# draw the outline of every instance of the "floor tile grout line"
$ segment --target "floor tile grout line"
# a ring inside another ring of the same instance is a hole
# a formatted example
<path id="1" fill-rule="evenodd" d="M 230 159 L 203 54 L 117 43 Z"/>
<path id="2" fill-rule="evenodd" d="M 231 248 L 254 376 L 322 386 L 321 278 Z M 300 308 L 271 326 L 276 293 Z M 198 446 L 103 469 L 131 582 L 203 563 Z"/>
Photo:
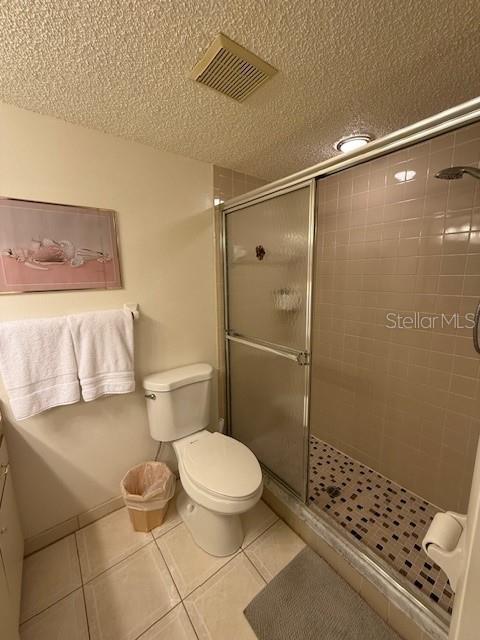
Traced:
<path id="1" fill-rule="evenodd" d="M 157 543 L 157 547 L 166 565 L 181 599 L 182 602 L 188 598 L 209 580 L 218 573 L 225 567 L 232 562 L 235 558 L 239 556 L 242 551 L 243 551 L 241 547 L 220 567 L 217 569 L 210 575 L 200 584 L 198 585 L 183 597 L 182 597 L 168 566 L 168 564 L 165 559 Z"/>
<path id="2" fill-rule="evenodd" d="M 217 569 L 207 578 L 203 582 L 197 586 L 185 596 L 182 600 L 183 601 L 190 597 L 193 593 L 203 586 L 212 578 L 216 575 L 223 569 L 227 566 L 236 558 L 241 554 L 242 550 L 241 548 L 231 556 L 227 562 Z"/>
<path id="3" fill-rule="evenodd" d="M 183 602 L 175 582 L 168 566 L 158 546 L 156 538 L 152 534 L 152 540 L 146 543 L 138 549 L 110 567 L 93 578 L 84 585 L 82 585 L 82 591 L 84 586 L 87 586 L 91 582 L 101 575 L 105 574 L 110 569 L 120 564 L 126 559 L 131 557 L 143 549 L 152 544 L 155 545 L 163 560 L 179 598 L 179 602 L 172 607 L 171 607 L 148 627 L 142 631 L 140 635 L 135 638 L 138 640 L 150 629 L 181 604 L 183 607 Z M 87 624 L 88 622 L 88 613 L 87 615 Z M 176 527 L 172 527 L 172 530 Z"/>
<path id="4" fill-rule="evenodd" d="M 257 567 L 252 560 L 245 551 L 246 550 L 242 549 L 242 554 L 246 557 L 248 561 L 252 566 L 260 577 L 263 582 L 264 582 L 266 586 L 268 583 Z"/>
<path id="5" fill-rule="evenodd" d="M 261 533 L 259 533 L 245 548 L 242 544 L 241 549 L 243 550 L 247 549 L 262 536 L 281 520 L 282 519 L 277 516 L 276 515 L 276 520 L 265 528 Z"/>
<path id="6" fill-rule="evenodd" d="M 87 606 L 85 592 L 83 584 L 82 586 L 82 594 L 84 606 L 86 620 L 87 626 L 87 631 L 89 640 L 91 640 L 90 625 Z"/>
<path id="7" fill-rule="evenodd" d="M 70 536 L 74 536 L 78 561 L 82 587 L 87 585 L 97 578 L 127 559 L 153 542 L 155 542 L 184 523 L 180 519 L 180 521 L 156 537 L 151 529 L 149 533 L 153 539 L 146 542 L 139 547 L 111 565 L 107 567 L 89 579 L 85 579 L 80 558 L 78 546 L 77 534 L 80 530 L 74 532 L 63 537 L 62 540 Z M 276 520 L 254 538 L 245 548 L 248 548 L 264 534 L 276 524 L 281 519 L 276 515 Z M 41 551 L 46 548 L 56 543 L 54 542 L 31 554 Z M 94 525 L 104 518 L 100 518 L 100 519 L 82 528 Z M 239 550 L 243 550 L 244 546 L 241 546 Z M 111 514 L 107 514 L 106 518 Z"/>
<path id="8" fill-rule="evenodd" d="M 155 541 L 161 538 L 165 535 L 169 533 L 173 530 L 175 529 L 183 523 L 184 522 L 180 519 L 177 523 L 172 526 L 160 534 L 161 535 L 156 536 L 152 533 L 153 538 Z"/>
<path id="9" fill-rule="evenodd" d="M 182 521 L 180 518 L 177 522 L 167 529 L 159 534 L 158 536 L 155 536 L 154 532 L 156 528 L 162 527 L 164 523 L 158 527 L 156 527 L 149 532 L 151 534 L 154 541 L 161 538 L 162 537 L 179 526 L 181 523 L 182 525 Z"/>
<path id="10" fill-rule="evenodd" d="M 68 593 L 61 597 L 57 599 L 57 600 L 41 610 L 32 615 L 26 619 L 20 622 L 19 627 L 29 622 L 39 615 L 43 613 L 70 596 L 77 591 L 83 588 L 83 585 L 80 585 Z"/>
<path id="11" fill-rule="evenodd" d="M 243 553 L 243 549 L 241 547 L 229 560 L 211 575 L 203 582 L 194 589 L 183 598 L 182 599 L 182 605 L 183 605 L 196 636 L 198 640 L 200 640 L 197 630 L 191 618 L 186 605 L 185 602 L 191 596 L 199 589 L 204 586 L 216 575 L 226 567 L 234 560 L 239 557 Z"/>
<path id="12" fill-rule="evenodd" d="M 89 631 L 89 639 L 90 637 L 90 630 L 88 618 L 88 613 L 86 607 L 86 603 L 84 587 L 91 583 L 94 580 L 116 566 L 117 566 L 143 549 L 154 543 L 164 562 L 173 584 L 177 592 L 179 602 L 171 608 L 156 620 L 137 637 L 137 640 L 156 624 L 177 607 L 181 604 L 183 607 L 183 601 L 177 587 L 169 568 L 158 546 L 157 541 L 161 536 L 157 539 L 152 532 L 147 532 L 151 534 L 152 540 L 148 541 L 139 548 L 124 558 L 95 576 L 91 579 L 82 585 L 82 589 L 85 609 L 86 609 L 87 623 Z M 181 522 L 174 526 L 165 533 L 174 529 L 178 526 Z M 77 549 L 77 555 L 78 553 L 78 547 Z"/>
<path id="13" fill-rule="evenodd" d="M 181 601 L 180 603 L 186 613 L 188 619 L 193 630 L 197 640 L 200 640 L 195 626 L 191 618 L 187 608 L 184 602 L 184 598 L 182 597 L 178 588 L 176 584 L 172 573 L 171 572 L 167 562 L 157 542 L 159 538 L 155 540 L 159 552 L 165 564 L 177 591 Z M 181 520 L 179 524 L 183 522 Z"/>
<path id="14" fill-rule="evenodd" d="M 80 554 L 79 552 L 77 536 L 75 534 L 75 544 L 80 574 L 81 582 L 82 597 L 84 606 L 85 615 L 87 626 L 87 632 L 89 640 L 91 640 L 90 628 L 90 624 L 89 620 L 87 607 L 84 587 L 82 567 L 81 568 Z"/>
<path id="15" fill-rule="evenodd" d="M 78 546 L 78 540 L 77 535 L 80 530 L 76 531 L 69 535 L 74 535 L 77 548 L 77 552 L 79 560 L 80 569 L 82 584 L 84 586 L 88 584 L 110 569 L 116 566 L 142 549 L 156 540 L 152 530 L 144 533 L 149 533 L 152 539 L 143 544 L 120 560 L 111 565 L 89 579 L 85 581 L 83 573 Z M 100 518 L 94 522 L 87 525 L 82 529 L 95 525 L 102 520 L 110 516 L 112 514 L 108 514 Z M 169 531 L 177 527 L 180 523 L 180 521 L 162 534 L 163 535 Z M 112 513 L 121 510 L 119 509 Z"/>
<path id="16" fill-rule="evenodd" d="M 185 602 L 189 597 L 221 571 L 242 554 L 246 557 L 266 586 L 266 581 L 257 568 L 246 554 L 242 546 L 231 556 L 227 562 L 220 567 L 209 576 L 204 581 L 183 597 L 181 595 L 162 552 L 157 542 L 162 536 L 155 539 L 158 549 L 166 565 L 173 582 L 181 599 L 181 602 L 187 614 L 189 620 L 194 630 L 196 637 L 199 638 L 194 624 L 190 617 L 187 607 L 185 606 Z M 281 520 L 277 515 L 276 520 L 272 523 L 252 540 L 246 548 L 247 548 L 257 540 L 270 529 Z M 168 533 L 176 527 L 174 527 L 166 533 Z M 184 524 L 182 521 L 178 524 Z"/>
<path id="17" fill-rule="evenodd" d="M 185 612 L 197 639 L 199 640 L 199 636 L 196 628 L 191 618 L 185 602 L 190 596 L 207 583 L 236 559 L 242 556 L 246 558 L 248 563 L 252 566 L 254 570 L 266 587 L 268 583 L 255 565 L 242 548 L 237 552 L 221 567 L 211 575 L 202 583 L 189 593 L 183 598 L 181 597 L 173 577 L 160 549 L 157 544 L 157 547 L 167 567 L 169 573 L 180 597 L 181 601 L 156 621 L 149 627 L 143 631 L 141 635 L 136 638 L 136 640 L 141 640 L 142 636 L 148 632 L 152 627 L 163 619 L 175 609 L 179 606 L 182 606 Z"/>
<path id="18" fill-rule="evenodd" d="M 188 611 L 186 605 L 185 607 L 184 601 L 176 584 L 172 573 L 171 572 L 167 562 L 157 542 L 159 538 L 155 539 L 155 543 L 162 559 L 165 565 L 179 597 L 180 601 L 179 605 L 182 606 L 194 631 L 195 637 L 199 640 L 199 636 L 198 635 L 195 627 L 191 619 Z"/>
<path id="19" fill-rule="evenodd" d="M 80 585 L 69 592 L 65 595 L 59 598 L 49 605 L 40 611 L 34 614 L 25 620 L 19 623 L 19 627 L 28 622 L 40 614 L 46 611 L 71 595 L 79 589 L 82 589 L 82 596 L 83 594 L 83 580 L 80 562 L 77 542 L 75 532 L 63 537 L 62 540 L 69 537 L 69 536 L 73 536 L 74 541 L 75 545 L 76 556 L 78 564 L 78 569 L 80 577 Z M 45 548 L 51 546 L 61 540 L 58 540 L 41 549 L 34 553 L 41 551 Z"/>
<path id="20" fill-rule="evenodd" d="M 157 537 L 151 532 L 152 540 L 147 542 L 127 555 L 110 566 L 104 569 L 100 572 L 88 580 L 84 580 L 81 564 L 79 559 L 81 580 L 82 582 L 82 586 L 86 586 L 99 577 L 111 569 L 117 566 L 143 549 L 150 544 L 155 543 L 161 554 L 160 548 L 157 543 L 157 539 L 158 540 L 175 529 L 184 522 L 180 521 L 163 533 Z M 249 546 L 269 529 L 278 521 L 277 517 L 277 521 L 271 525 L 255 538 L 248 546 Z M 75 543 L 77 541 L 75 535 Z M 165 560 L 162 553 L 162 558 Z M 77 548 L 77 555 L 78 553 L 78 546 Z M 173 581 L 173 575 L 172 578 Z"/>
<path id="21" fill-rule="evenodd" d="M 79 566 L 82 588 L 85 584 L 84 576 L 83 572 L 82 565 L 80 558 L 79 546 L 78 545 L 77 532 L 74 533 L 75 543 L 76 549 Z"/>
<path id="22" fill-rule="evenodd" d="M 180 602 L 183 602 L 183 600 L 178 587 L 175 581 L 172 573 L 158 544 L 156 538 L 155 541 L 155 545 L 167 569 L 169 575 L 175 588 L 175 589 L 180 600 Z"/>
<path id="23" fill-rule="evenodd" d="M 136 636 L 134 640 L 141 640 L 142 637 L 147 633 L 157 624 L 164 619 L 176 609 L 179 607 L 183 607 L 186 612 L 185 606 L 184 608 L 183 602 L 179 602 L 179 603 L 170 609 L 143 631 L 142 632 L 139 636 Z M 193 624 L 192 627 L 193 629 Z"/>
<path id="24" fill-rule="evenodd" d="M 148 631 L 151 627 L 162 619 L 181 604 L 182 605 L 197 638 L 199 638 L 195 627 L 185 604 L 185 600 L 202 587 L 212 578 L 225 568 L 236 558 L 242 553 L 248 560 L 265 584 L 267 584 L 267 582 L 253 562 L 244 551 L 281 520 L 277 515 L 276 520 L 254 538 L 245 548 L 241 547 L 222 565 L 184 597 L 182 597 L 179 591 L 169 567 L 162 553 L 158 543 L 159 539 L 182 524 L 181 520 L 157 537 L 153 534 L 153 530 L 149 532 L 152 539 L 147 542 L 120 560 L 88 580 L 84 580 L 77 537 L 78 531 L 65 535 L 62 539 L 73 536 L 75 540 L 75 546 L 80 578 L 80 585 L 43 609 L 39 611 L 22 622 L 20 626 L 30 621 L 34 618 L 73 594 L 80 589 L 82 590 L 82 596 L 86 618 L 89 639 L 91 638 L 90 627 L 85 592 L 85 587 L 93 581 L 111 569 L 117 566 L 154 542 L 162 558 L 179 597 L 179 602 L 151 625 L 151 626 L 144 630 L 137 640 Z M 91 526 L 103 518 L 100 519 L 86 526 Z M 50 546 L 61 540 L 58 540 L 43 548 Z M 41 551 L 40 549 L 34 553 Z"/>
<path id="25" fill-rule="evenodd" d="M 155 542 L 155 540 L 151 540 L 153 541 L 148 541 L 140 547 L 136 549 L 110 566 L 104 569 L 100 572 L 91 578 L 82 583 L 84 587 L 88 585 L 98 578 L 103 575 L 111 569 L 112 569 L 131 557 L 140 551 L 144 549 Z"/>
<path id="26" fill-rule="evenodd" d="M 242 553 L 246 556 L 264 581 L 267 584 L 265 580 L 248 556 L 242 546 L 231 556 L 227 562 L 220 567 L 200 584 L 187 594 L 186 596 L 182 597 L 171 573 L 167 563 L 157 543 L 157 548 L 158 548 L 173 580 L 181 599 L 182 603 L 201 587 L 205 585 L 206 583 L 223 569 Z M 284 522 L 277 516 L 276 521 L 270 525 L 250 543 L 246 548 L 247 549 L 257 540 L 268 531 L 276 524 L 280 521 Z"/>
<path id="27" fill-rule="evenodd" d="M 189 612 L 186 605 L 182 600 L 181 606 L 183 607 L 189 621 L 196 637 L 198 639 L 196 640 L 200 640 L 200 638 L 198 634 L 195 626 L 192 620 Z"/>

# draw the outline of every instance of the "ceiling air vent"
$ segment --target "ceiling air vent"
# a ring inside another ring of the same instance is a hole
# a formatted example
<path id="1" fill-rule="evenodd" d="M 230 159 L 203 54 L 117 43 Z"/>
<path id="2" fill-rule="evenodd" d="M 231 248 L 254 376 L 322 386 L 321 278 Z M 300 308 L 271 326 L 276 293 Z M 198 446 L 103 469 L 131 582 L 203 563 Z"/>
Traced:
<path id="1" fill-rule="evenodd" d="M 277 70 L 254 54 L 230 39 L 223 34 L 219 34 L 212 43 L 203 57 L 195 66 L 191 73 L 191 77 L 198 82 L 218 91 L 240 102 L 244 101 L 246 98 L 277 72 Z"/>

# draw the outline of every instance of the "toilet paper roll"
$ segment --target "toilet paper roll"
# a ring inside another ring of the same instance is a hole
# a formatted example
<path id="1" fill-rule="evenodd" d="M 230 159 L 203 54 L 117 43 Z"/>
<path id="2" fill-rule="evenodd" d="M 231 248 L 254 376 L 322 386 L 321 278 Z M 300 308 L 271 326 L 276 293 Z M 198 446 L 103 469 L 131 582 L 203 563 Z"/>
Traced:
<path id="1" fill-rule="evenodd" d="M 449 552 L 453 551 L 457 546 L 461 536 L 463 529 L 461 525 L 453 516 L 448 513 L 437 513 L 433 519 L 422 544 L 423 549 L 427 552 L 427 548 L 430 544 L 434 544 L 444 551 Z"/>

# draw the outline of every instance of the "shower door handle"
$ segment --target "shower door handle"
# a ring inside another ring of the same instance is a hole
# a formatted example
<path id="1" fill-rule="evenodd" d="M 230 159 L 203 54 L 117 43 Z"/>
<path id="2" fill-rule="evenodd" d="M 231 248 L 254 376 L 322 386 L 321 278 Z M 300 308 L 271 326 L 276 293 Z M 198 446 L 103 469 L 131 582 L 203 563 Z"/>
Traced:
<path id="1" fill-rule="evenodd" d="M 273 343 L 269 343 L 256 339 L 250 339 L 237 333 L 230 333 L 226 332 L 225 337 L 227 341 L 234 342 L 289 359 L 301 366 L 306 366 L 310 365 L 310 353 L 307 351 L 299 351 L 292 349 L 283 348 Z"/>
<path id="2" fill-rule="evenodd" d="M 476 308 L 474 316 L 473 335 L 473 344 L 476 352 L 480 354 L 479 334 L 480 311 L 480 300 Z"/>

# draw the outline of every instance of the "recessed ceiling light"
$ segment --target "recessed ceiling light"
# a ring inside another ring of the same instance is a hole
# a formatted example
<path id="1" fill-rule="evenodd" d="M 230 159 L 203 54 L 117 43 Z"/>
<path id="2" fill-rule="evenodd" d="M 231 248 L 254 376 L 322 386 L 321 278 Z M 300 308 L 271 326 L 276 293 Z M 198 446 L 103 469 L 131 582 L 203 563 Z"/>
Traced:
<path id="1" fill-rule="evenodd" d="M 394 178 L 399 182 L 404 182 L 409 181 L 414 179 L 416 175 L 416 171 L 412 170 L 403 170 L 394 174 Z"/>
<path id="2" fill-rule="evenodd" d="M 343 153 L 348 153 L 357 149 L 364 146 L 373 140 L 372 136 L 368 134 L 355 134 L 343 138 L 335 144 L 335 148 Z"/>

